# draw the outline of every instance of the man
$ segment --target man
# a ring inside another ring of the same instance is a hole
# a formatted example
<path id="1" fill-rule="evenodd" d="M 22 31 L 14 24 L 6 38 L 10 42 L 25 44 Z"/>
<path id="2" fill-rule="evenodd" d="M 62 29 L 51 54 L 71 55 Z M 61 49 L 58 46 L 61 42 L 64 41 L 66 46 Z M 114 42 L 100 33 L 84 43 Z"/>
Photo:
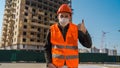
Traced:
<path id="1" fill-rule="evenodd" d="M 71 22 L 70 21 L 72 16 L 72 12 L 70 7 L 66 4 L 62 4 L 58 10 L 57 13 L 58 14 L 58 18 L 59 22 L 54 24 L 54 25 L 51 26 L 49 32 L 48 31 L 47 41 L 45 47 L 45 56 L 48 68 L 63 68 L 64 64 L 65 65 L 69 68 L 78 68 L 79 61 L 78 46 L 78 40 L 79 38 L 79 42 L 84 46 L 88 48 L 90 48 L 92 44 L 90 36 L 86 29 L 84 25 L 84 23 L 82 20 L 82 24 L 76 25 Z"/>

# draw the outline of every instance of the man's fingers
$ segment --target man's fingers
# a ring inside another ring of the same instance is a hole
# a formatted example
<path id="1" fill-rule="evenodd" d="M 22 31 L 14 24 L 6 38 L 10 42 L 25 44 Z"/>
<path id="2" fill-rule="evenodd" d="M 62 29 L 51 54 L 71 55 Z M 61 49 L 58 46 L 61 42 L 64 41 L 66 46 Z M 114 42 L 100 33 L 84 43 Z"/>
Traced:
<path id="1" fill-rule="evenodd" d="M 84 24 L 84 20 L 83 19 L 81 24 L 78 24 L 78 30 L 83 31 L 81 32 L 86 33 L 86 29 Z"/>
<path id="2" fill-rule="evenodd" d="M 78 24 L 78 28 L 80 31 L 81 28 L 81 24 Z"/>
<path id="3" fill-rule="evenodd" d="M 82 18 L 82 24 L 84 24 L 84 20 Z"/>

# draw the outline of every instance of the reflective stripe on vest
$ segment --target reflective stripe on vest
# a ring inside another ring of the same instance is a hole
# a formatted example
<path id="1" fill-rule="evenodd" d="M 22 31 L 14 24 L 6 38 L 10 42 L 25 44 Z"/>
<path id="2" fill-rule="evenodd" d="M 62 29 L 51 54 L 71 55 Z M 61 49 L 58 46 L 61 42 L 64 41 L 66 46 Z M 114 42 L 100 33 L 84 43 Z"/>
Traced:
<path id="1" fill-rule="evenodd" d="M 75 49 L 73 50 L 78 49 L 78 46 L 70 46 L 66 45 L 68 46 L 58 45 L 53 45 L 52 48 L 57 48 L 64 49 L 62 48 L 71 49 Z"/>
<path id="2" fill-rule="evenodd" d="M 64 58 L 69 59 L 78 59 L 78 55 L 72 55 L 66 56 L 55 54 L 53 54 L 52 57 L 53 58 L 66 59 Z"/>

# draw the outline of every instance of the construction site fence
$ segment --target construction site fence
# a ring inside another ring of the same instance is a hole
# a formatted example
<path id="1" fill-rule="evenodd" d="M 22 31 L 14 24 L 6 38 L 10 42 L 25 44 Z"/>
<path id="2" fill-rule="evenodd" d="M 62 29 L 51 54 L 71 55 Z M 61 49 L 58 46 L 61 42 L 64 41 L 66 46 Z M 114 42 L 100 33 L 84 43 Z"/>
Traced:
<path id="1" fill-rule="evenodd" d="M 37 51 L 33 50 L 35 51 L 31 50 L 0 50 L 0 62 L 32 62 L 45 63 L 46 61 L 45 60 L 44 51 Z M 82 62 L 93 62 L 98 63 L 96 62 L 100 63 L 99 62 L 103 63 L 106 62 L 115 62 L 119 63 L 120 61 L 120 56 L 115 55 L 117 56 L 110 56 L 106 53 L 79 53 L 79 61 Z"/>

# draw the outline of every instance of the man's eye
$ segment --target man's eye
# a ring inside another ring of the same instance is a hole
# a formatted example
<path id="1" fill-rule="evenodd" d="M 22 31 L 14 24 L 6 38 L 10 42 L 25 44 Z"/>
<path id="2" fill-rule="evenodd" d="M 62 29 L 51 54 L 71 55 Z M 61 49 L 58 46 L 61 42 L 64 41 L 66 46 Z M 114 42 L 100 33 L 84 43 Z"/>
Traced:
<path id="1" fill-rule="evenodd" d="M 63 18 L 63 15 L 59 16 L 62 18 Z"/>
<path id="2" fill-rule="evenodd" d="M 65 18 L 68 18 L 68 16 L 65 16 Z"/>

